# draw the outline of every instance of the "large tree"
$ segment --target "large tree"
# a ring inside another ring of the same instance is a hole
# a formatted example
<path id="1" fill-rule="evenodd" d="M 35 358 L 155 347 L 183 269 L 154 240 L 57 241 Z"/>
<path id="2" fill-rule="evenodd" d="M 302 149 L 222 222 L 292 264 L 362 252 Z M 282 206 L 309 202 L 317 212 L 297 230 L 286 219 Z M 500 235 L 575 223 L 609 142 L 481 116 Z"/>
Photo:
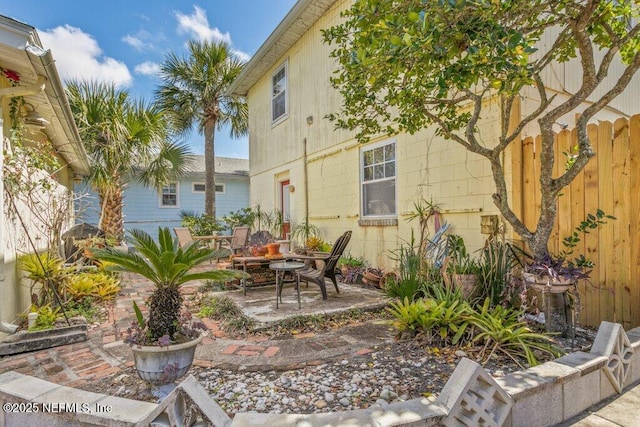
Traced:
<path id="1" fill-rule="evenodd" d="M 345 22 L 323 32 L 325 41 L 335 45 L 332 55 L 340 64 L 332 83 L 343 96 L 342 113 L 329 115 L 339 127 L 355 130 L 360 141 L 379 134 L 412 133 L 434 125 L 440 134 L 489 160 L 496 187 L 494 202 L 505 218 L 523 239 L 536 258 L 548 254 L 547 245 L 557 213 L 557 199 L 563 188 L 575 178 L 594 154 L 587 135 L 587 123 L 628 86 L 640 65 L 639 5 L 633 0 L 611 1 L 583 0 L 491 1 L 356 0 L 344 14 Z M 520 133 L 528 124 L 538 122 L 542 145 L 540 164 L 541 211 L 535 230 L 530 230 L 510 207 L 502 155 L 508 146 L 518 140 Z M 578 152 L 574 162 L 558 178 L 553 178 L 554 158 L 554 123 L 583 105 L 587 106 L 577 120 Z M 502 118 L 500 137 L 492 141 L 483 140 L 478 132 L 479 121 L 485 112 L 483 101 L 490 97 L 499 98 Z M 579 86 L 576 91 L 558 94 L 547 87 L 543 79 L 554 64 L 573 61 L 571 71 Z M 515 100 L 525 88 L 535 91 L 537 100 L 527 115 L 514 125 L 509 123 Z M 612 64 L 619 61 L 623 64 L 622 74 L 611 75 Z M 539 43 L 544 36 L 549 43 Z"/>
<path id="2" fill-rule="evenodd" d="M 192 159 L 188 147 L 171 141 L 170 124 L 160 108 L 156 105 L 134 100 L 126 90 L 117 88 L 114 84 L 74 80 L 68 83 L 66 88 L 69 101 L 78 129 L 91 162 L 91 173 L 86 179 L 99 196 L 101 208 L 99 227 L 109 236 L 120 239 L 124 236 L 123 223 L 123 191 L 127 183 L 134 177 L 145 185 L 160 189 L 163 185 L 185 173 Z"/>
<path id="3" fill-rule="evenodd" d="M 160 68 L 160 75 L 163 82 L 156 92 L 157 100 L 170 114 L 175 128 L 184 133 L 190 132 L 194 124 L 205 139 L 205 214 L 216 217 L 215 190 L 215 146 L 214 139 L 215 131 L 228 126 L 232 137 L 238 137 L 246 134 L 248 130 L 248 110 L 244 98 L 227 94 L 227 88 L 242 70 L 244 63 L 224 42 L 188 41 L 189 56 L 180 57 L 173 53 L 167 54 Z"/>

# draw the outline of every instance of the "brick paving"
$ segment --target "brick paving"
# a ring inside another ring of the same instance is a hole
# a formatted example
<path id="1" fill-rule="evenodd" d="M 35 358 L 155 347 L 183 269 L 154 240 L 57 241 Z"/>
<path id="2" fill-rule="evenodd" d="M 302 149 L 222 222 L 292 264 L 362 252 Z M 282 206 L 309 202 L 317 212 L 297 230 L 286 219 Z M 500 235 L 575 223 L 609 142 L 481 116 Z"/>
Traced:
<path id="1" fill-rule="evenodd" d="M 88 341 L 22 354 L 0 357 L 0 373 L 12 371 L 41 378 L 62 385 L 80 387 L 105 377 L 120 375 L 133 365 L 131 352 L 122 341 L 133 319 L 132 300 L 136 302 L 144 313 L 146 309 L 144 303 L 154 289 L 151 284 L 137 277 L 125 274 L 123 278 L 123 288 L 117 299 L 109 309 L 107 319 L 101 325 L 90 325 Z M 202 368 L 230 367 L 239 366 L 257 368 L 261 367 L 287 369 L 319 364 L 340 354 L 356 356 L 371 352 L 370 342 L 350 344 L 338 336 L 326 338 L 325 334 L 305 333 L 294 335 L 295 339 L 281 340 L 272 340 L 264 336 L 249 336 L 242 340 L 230 339 L 213 319 L 201 319 L 209 332 L 198 347 L 193 365 Z M 199 283 L 183 285 L 185 300 L 188 304 L 195 296 Z M 361 338 L 362 332 L 355 332 L 351 342 Z M 380 332 L 373 334 L 379 340 Z"/>

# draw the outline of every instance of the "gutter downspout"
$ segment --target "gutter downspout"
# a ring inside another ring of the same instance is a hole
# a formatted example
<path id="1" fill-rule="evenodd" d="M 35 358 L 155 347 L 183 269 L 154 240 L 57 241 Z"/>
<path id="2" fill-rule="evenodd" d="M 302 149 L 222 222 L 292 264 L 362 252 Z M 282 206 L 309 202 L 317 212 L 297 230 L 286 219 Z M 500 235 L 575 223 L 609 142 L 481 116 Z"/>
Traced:
<path id="1" fill-rule="evenodd" d="M 303 165 L 304 183 L 305 205 L 305 219 L 307 226 L 309 223 L 309 204 L 308 185 L 308 181 L 307 158 L 307 139 L 306 136 L 303 140 Z"/>
<path id="2" fill-rule="evenodd" d="M 12 98 L 20 96 L 40 94 L 45 88 L 45 83 L 47 80 L 44 76 L 38 75 L 36 83 L 29 85 L 16 86 L 0 89 L 0 103 L 4 104 L 5 98 Z M 10 323 L 4 320 L 4 307 L 0 303 L 0 332 L 12 334 L 18 329 L 18 325 Z M 0 242 L 1 245 L 0 250 L 0 289 L 4 289 L 5 271 L 4 242 Z M 3 122 L 2 117 L 0 117 L 0 138 L 4 139 Z M 0 223 L 0 229 L 4 230 L 4 214 Z M 3 158 L 0 158 L 0 167 L 3 167 Z M 2 182 L 0 184 L 0 190 L 4 191 Z M 2 212 L 4 212 L 4 206 L 2 206 Z M 1 203 L 4 204 L 4 199 Z"/>

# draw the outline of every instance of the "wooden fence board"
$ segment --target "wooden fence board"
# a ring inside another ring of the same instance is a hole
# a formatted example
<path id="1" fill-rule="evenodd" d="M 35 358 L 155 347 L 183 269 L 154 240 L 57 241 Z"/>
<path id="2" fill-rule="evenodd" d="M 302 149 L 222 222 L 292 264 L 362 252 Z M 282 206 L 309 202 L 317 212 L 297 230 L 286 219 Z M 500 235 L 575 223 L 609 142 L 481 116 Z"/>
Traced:
<path id="1" fill-rule="evenodd" d="M 597 234 L 595 250 L 591 258 L 598 268 L 593 271 L 600 273 L 597 278 L 594 274 L 593 279 L 611 291 L 601 293 L 599 303 L 601 319 L 611 319 L 615 322 L 620 322 L 619 315 L 616 311 L 617 302 L 620 297 L 617 281 L 612 276 L 611 256 L 613 251 L 606 248 L 613 248 L 613 229 L 611 225 L 602 225 L 589 234 Z M 611 122 L 605 121 L 598 124 L 597 166 L 598 179 L 597 184 L 599 189 L 598 196 L 598 208 L 602 210 L 607 214 L 611 214 L 614 210 L 612 172 L 612 145 L 613 127 Z M 594 214 L 596 210 L 589 210 L 586 214 Z"/>
<path id="2" fill-rule="evenodd" d="M 581 303 L 580 323 L 589 326 L 598 326 L 602 320 L 621 322 L 626 329 L 640 326 L 640 245 L 637 240 L 640 235 L 640 114 L 628 119 L 619 119 L 613 124 L 607 121 L 589 125 L 587 131 L 596 155 L 562 193 L 558 200 L 558 217 L 548 248 L 555 252 L 562 250 L 562 239 L 571 233 L 588 214 L 594 214 L 598 208 L 618 218 L 583 236 L 574 250 L 574 256 L 583 254 L 596 264 L 591 277 L 592 287 L 585 283 L 579 284 Z M 518 193 L 518 182 L 521 182 L 522 218 L 529 229 L 535 229 L 540 210 L 539 158 L 540 138 L 528 137 L 522 141 L 522 160 L 512 159 L 514 175 L 519 174 L 517 167 L 521 166 L 521 174 L 514 181 L 514 199 Z M 555 151 L 554 178 L 563 173 L 565 158 L 562 153 L 567 152 L 577 143 L 577 131 L 573 130 L 559 133 Z"/>
<path id="3" fill-rule="evenodd" d="M 630 265 L 629 263 L 632 290 L 631 291 L 631 308 L 636 312 L 632 314 L 632 326 L 640 326 L 640 244 L 638 244 L 638 238 L 640 235 L 640 115 L 636 115 L 631 118 L 629 126 L 629 137 L 630 155 L 629 159 L 630 181 L 629 187 L 630 201 L 629 205 L 630 219 L 629 225 L 630 245 Z"/>
<path id="4" fill-rule="evenodd" d="M 609 223 L 613 231 L 613 250 L 609 251 L 611 255 L 607 261 L 611 266 L 611 276 L 616 284 L 616 293 L 615 304 L 618 314 L 617 319 L 627 330 L 632 324 L 630 303 L 632 298 L 631 289 L 631 282 L 629 274 L 629 261 L 630 245 L 628 229 L 629 219 L 629 134 L 629 125 L 627 119 L 617 119 L 614 124 L 614 132 L 612 152 L 612 180 L 613 210 L 610 214 L 617 218 Z"/>

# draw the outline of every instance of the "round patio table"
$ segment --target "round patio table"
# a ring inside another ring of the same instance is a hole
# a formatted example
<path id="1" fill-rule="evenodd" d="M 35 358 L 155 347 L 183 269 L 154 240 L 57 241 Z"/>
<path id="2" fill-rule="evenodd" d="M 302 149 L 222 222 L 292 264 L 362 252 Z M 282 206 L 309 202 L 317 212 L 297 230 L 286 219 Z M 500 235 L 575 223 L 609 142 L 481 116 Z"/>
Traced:
<path id="1" fill-rule="evenodd" d="M 283 283 L 283 280 L 285 272 L 294 272 L 296 280 L 295 279 L 297 294 L 298 304 L 298 308 L 301 309 L 300 294 L 299 272 L 306 264 L 299 262 L 286 261 L 269 264 L 269 268 L 275 271 L 276 281 L 276 309 L 279 309 L 279 302 L 282 302 L 281 295 Z"/>

